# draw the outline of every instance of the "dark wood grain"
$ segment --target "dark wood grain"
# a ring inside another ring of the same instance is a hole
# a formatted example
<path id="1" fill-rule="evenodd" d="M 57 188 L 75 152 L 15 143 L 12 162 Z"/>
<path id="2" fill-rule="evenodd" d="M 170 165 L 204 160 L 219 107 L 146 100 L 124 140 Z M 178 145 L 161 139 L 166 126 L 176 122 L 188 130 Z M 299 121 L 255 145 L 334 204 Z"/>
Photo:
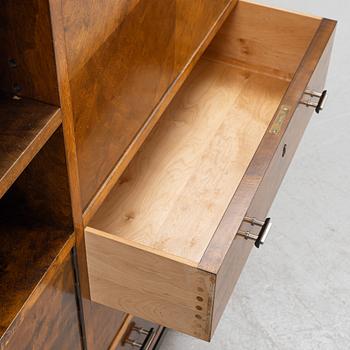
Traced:
<path id="1" fill-rule="evenodd" d="M 15 93 L 19 95 L 32 98 L 52 104 L 59 105 L 59 100 L 54 55 L 48 1 L 34 0 L 0 0 L 0 74 L 0 90 L 10 93 Z"/>
<path id="2" fill-rule="evenodd" d="M 46 272 L 73 231 L 69 191 L 64 149 L 62 129 L 58 129 L 36 156 L 7 192 L 0 200 L 0 283 L 0 303 L 1 307 L 0 318 L 1 331 L 4 332 L 11 322 L 15 319 L 17 314 Z"/>
<path id="3" fill-rule="evenodd" d="M 203 0 L 192 2 L 186 0 L 144 1 L 132 2 L 129 7 L 123 2 L 114 6 L 111 1 L 104 1 L 105 6 L 111 5 L 111 12 L 106 13 L 105 7 L 96 6 L 94 11 L 78 11 L 82 6 L 80 2 L 63 1 L 64 20 L 68 62 L 78 158 L 82 205 L 86 207 L 96 192 L 117 163 L 119 159 L 159 102 L 166 91 L 192 57 L 196 49 L 203 44 L 204 39 L 230 0 L 221 0 L 214 2 L 210 0 Z M 95 40 L 96 35 L 99 39 L 98 46 Z M 91 33 L 97 27 L 96 34 Z M 119 12 L 116 7 L 120 6 Z"/>
<path id="4" fill-rule="evenodd" d="M 51 350 L 72 349 L 76 350 L 82 349 L 76 300 L 73 269 L 70 253 L 72 247 L 74 243 L 74 235 L 67 240 L 67 235 L 65 240 L 58 244 L 55 250 L 51 249 L 49 253 L 45 254 L 49 268 L 46 266 L 41 266 L 42 270 L 45 271 L 41 280 L 37 284 L 10 326 L 0 339 L 0 349 L 8 350 L 37 349 L 53 349 Z M 28 264 L 32 259 L 27 256 L 20 259 Z M 9 286 L 9 291 L 13 291 L 15 286 Z M 17 279 L 14 284 L 20 287 Z M 16 277 L 23 277 L 23 273 Z M 52 255 L 49 260 L 50 253 Z"/>
<path id="5" fill-rule="evenodd" d="M 13 183 L 61 123 L 61 115 L 59 109 L 53 106 L 27 99 L 14 99 L 8 96 L 0 96 L 0 194 L 0 198 Z"/>

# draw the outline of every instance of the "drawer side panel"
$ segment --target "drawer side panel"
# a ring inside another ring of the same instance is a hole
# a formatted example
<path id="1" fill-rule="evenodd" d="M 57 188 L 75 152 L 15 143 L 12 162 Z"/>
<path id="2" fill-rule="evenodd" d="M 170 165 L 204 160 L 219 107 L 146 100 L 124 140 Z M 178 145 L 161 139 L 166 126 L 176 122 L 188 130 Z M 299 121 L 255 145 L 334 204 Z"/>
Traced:
<path id="1" fill-rule="evenodd" d="M 210 333 L 210 324 L 212 305 L 212 297 L 215 279 L 212 275 L 202 271 L 181 261 L 176 261 L 169 257 L 157 255 L 147 250 L 143 250 L 140 246 L 132 246 L 120 241 L 113 236 L 88 227 L 85 231 L 87 258 L 91 295 L 92 300 L 102 304 L 188 334 L 207 340 Z"/>

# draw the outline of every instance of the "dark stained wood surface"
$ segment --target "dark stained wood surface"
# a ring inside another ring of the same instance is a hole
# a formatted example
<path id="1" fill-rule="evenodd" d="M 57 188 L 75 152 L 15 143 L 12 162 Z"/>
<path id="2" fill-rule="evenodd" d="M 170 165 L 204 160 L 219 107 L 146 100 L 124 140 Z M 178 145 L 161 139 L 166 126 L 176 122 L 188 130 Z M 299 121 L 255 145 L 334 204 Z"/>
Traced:
<path id="1" fill-rule="evenodd" d="M 36 259 L 47 260 L 46 263 L 41 266 L 42 272 L 46 272 L 44 276 L 36 286 L 34 290 L 10 326 L 0 340 L 0 349 L 9 350 L 36 349 L 48 349 L 52 350 L 71 349 L 77 350 L 82 349 L 78 315 L 74 283 L 74 275 L 70 252 L 74 242 L 74 236 L 68 239 L 66 235 L 59 245 L 56 236 L 56 249 L 51 249 L 45 254 L 42 252 L 45 258 L 39 258 L 39 253 Z M 29 247 L 28 254 L 25 253 L 26 248 L 21 246 L 24 257 L 17 257 L 25 264 L 29 264 L 34 261 L 29 255 L 32 251 L 33 247 Z M 14 292 L 16 287 L 19 287 L 18 295 L 21 291 L 21 286 L 16 278 L 13 282 L 14 286 L 8 286 L 7 293 Z M 20 278 L 26 277 L 22 272 L 15 277 Z M 42 243 L 39 236 L 39 244 L 43 244 Z M 29 269 L 22 266 L 27 272 Z M 55 259 L 55 255 L 59 252 L 58 256 Z M 46 265 L 51 265 L 48 270 Z"/>
<path id="2" fill-rule="evenodd" d="M 0 198 L 13 183 L 61 123 L 61 114 L 58 108 L 53 106 L 27 99 L 14 99 L 10 97 L 0 96 Z"/>
<path id="3" fill-rule="evenodd" d="M 93 11 L 81 10 L 81 2 L 63 1 L 63 11 L 69 75 L 71 90 L 78 158 L 82 204 L 85 208 L 116 164 L 171 84 L 180 74 L 198 47 L 204 44 L 206 36 L 231 0 L 203 0 L 192 2 L 185 0 L 143 0 L 131 2 L 128 6 L 124 1 L 115 6 L 113 1 L 104 1 L 104 6 L 97 5 Z M 110 5 L 111 11 L 107 13 L 105 8 Z M 94 33 L 96 27 L 100 28 Z"/>
<path id="4" fill-rule="evenodd" d="M 66 58 L 65 35 L 63 25 L 62 9 L 60 1 L 50 1 L 50 7 L 52 18 L 53 35 L 55 42 L 55 49 L 60 92 L 64 134 L 66 146 L 66 154 L 68 166 L 74 223 L 76 235 L 76 245 L 78 253 L 78 258 L 80 285 L 80 291 L 82 300 L 83 308 L 84 325 L 86 330 L 86 338 L 88 349 L 104 349 L 108 347 L 117 333 L 125 314 L 117 310 L 112 309 L 90 301 L 86 267 L 85 248 L 82 219 L 82 211 L 80 201 L 80 189 L 77 166 L 75 139 L 71 101 L 70 88 L 68 77 L 68 70 Z M 101 10 L 110 13 L 114 11 L 110 6 L 106 7 L 100 2 L 93 5 L 96 6 L 102 5 Z M 92 3 L 86 3 L 79 9 L 82 11 L 91 11 Z M 98 33 L 99 29 L 93 26 L 91 35 Z M 114 2 L 115 10 L 119 10 L 119 5 L 123 2 Z M 74 42 L 73 48 L 79 48 L 78 42 Z M 74 6 L 74 2 L 70 2 L 65 5 Z M 127 0 L 127 4 L 131 5 L 132 1 Z M 95 44 L 99 41 L 91 41 L 91 44 Z M 99 22 L 99 16 L 94 19 Z M 88 30 L 86 30 L 84 35 L 88 35 Z M 83 55 L 80 51 L 78 58 Z M 83 50 L 86 47 L 82 45 Z"/>
<path id="5" fill-rule="evenodd" d="M 191 57 L 191 59 L 185 66 L 181 72 L 172 83 L 167 90 L 144 124 L 139 130 L 119 160 L 117 166 L 113 168 L 113 169 L 88 206 L 84 211 L 84 224 L 87 225 L 92 217 L 103 202 L 126 168 L 159 120 L 163 114 L 167 107 L 174 97 L 195 66 L 208 45 L 236 4 L 236 0 L 234 0 L 228 3 L 209 31 L 204 38 L 202 42 L 197 48 Z"/>
<path id="6" fill-rule="evenodd" d="M 14 92 L 19 95 L 32 98 L 59 106 L 59 100 L 51 30 L 49 8 L 47 0 L 0 0 L 0 74 L 0 90 L 10 93 Z"/>
<path id="7" fill-rule="evenodd" d="M 1 308 L 0 317 L 1 334 L 3 333 L 14 319 L 42 278 L 73 231 L 71 215 L 71 210 L 62 131 L 61 127 L 56 131 L 7 192 L 0 200 L 0 301 Z"/>
<path id="8" fill-rule="evenodd" d="M 126 316 L 124 312 L 113 309 L 97 303 L 91 302 L 90 309 L 90 316 L 92 325 L 93 333 L 93 342 L 89 349 L 108 349 L 123 323 Z"/>

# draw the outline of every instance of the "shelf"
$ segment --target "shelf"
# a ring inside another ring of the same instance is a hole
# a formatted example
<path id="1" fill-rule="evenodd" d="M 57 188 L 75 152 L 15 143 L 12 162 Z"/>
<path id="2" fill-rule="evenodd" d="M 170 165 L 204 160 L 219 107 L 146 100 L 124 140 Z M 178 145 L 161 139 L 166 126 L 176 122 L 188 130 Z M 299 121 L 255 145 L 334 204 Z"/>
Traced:
<path id="1" fill-rule="evenodd" d="M 49 226 L 40 226 L 26 227 L 20 224 L 15 225 L 1 225 L 0 230 L 0 269 L 1 275 L 0 282 L 0 338 L 9 326 L 27 300 L 67 241 L 72 231 L 54 229 Z"/>
<path id="2" fill-rule="evenodd" d="M 199 262 L 246 170 L 288 86 L 288 82 L 269 76 L 252 72 L 227 64 L 201 59 L 183 88 L 163 116 L 161 121 L 91 221 L 89 226 L 116 236 L 195 262 Z"/>
<path id="3" fill-rule="evenodd" d="M 0 199 L 54 132 L 61 123 L 61 119 L 60 110 L 56 107 L 25 98 L 15 99 L 10 97 L 0 96 Z"/>
<path id="4" fill-rule="evenodd" d="M 0 338 L 6 334 L 9 326 L 16 318 L 24 306 L 33 303 L 31 295 L 45 283 L 42 279 L 74 231 L 72 223 L 70 199 L 62 127 L 59 127 L 42 147 L 0 200 Z M 51 108 L 45 108 L 48 118 L 42 118 L 38 125 L 49 124 L 56 112 Z M 48 133 L 52 126 L 42 127 L 38 134 Z M 35 137 L 41 139 L 47 135 Z M 27 101 L 23 106 L 31 103 Z M 43 111 L 39 107 L 37 111 Z M 12 139 L 18 138 L 12 135 Z M 43 116 L 43 112 L 38 114 Z"/>

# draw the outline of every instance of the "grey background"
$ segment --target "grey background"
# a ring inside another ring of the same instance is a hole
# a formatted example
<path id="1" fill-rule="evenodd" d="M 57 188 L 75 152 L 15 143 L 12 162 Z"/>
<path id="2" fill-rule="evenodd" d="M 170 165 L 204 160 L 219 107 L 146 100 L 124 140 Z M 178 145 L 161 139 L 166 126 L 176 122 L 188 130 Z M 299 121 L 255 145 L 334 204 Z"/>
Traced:
<path id="1" fill-rule="evenodd" d="M 254 250 L 240 279 L 214 337 L 210 344 L 170 330 L 164 340 L 162 350 L 255 350 L 279 349 L 284 350 L 345 350 L 350 349 L 350 168 L 350 120 L 349 116 L 350 106 L 350 0 L 256 0 L 260 3 L 335 19 L 339 21 L 327 84 L 330 95 L 325 111 L 312 119 L 270 212 L 274 225 L 266 244 L 261 250 Z"/>

